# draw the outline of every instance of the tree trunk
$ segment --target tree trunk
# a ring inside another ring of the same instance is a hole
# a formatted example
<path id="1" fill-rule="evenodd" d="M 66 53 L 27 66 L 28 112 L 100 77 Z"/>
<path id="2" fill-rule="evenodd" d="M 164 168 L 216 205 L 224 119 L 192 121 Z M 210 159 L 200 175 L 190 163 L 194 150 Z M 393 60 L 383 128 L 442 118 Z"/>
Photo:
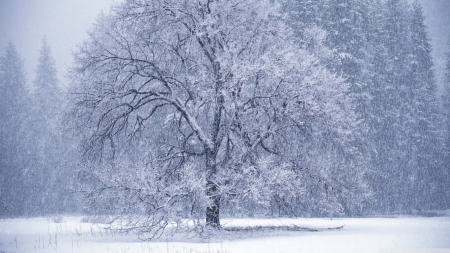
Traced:
<path id="1" fill-rule="evenodd" d="M 217 188 L 213 183 L 207 182 L 208 187 L 207 194 L 210 199 L 212 200 L 212 205 L 208 206 L 206 209 L 206 225 L 215 228 L 220 228 L 220 197 L 217 193 Z"/>
<path id="2" fill-rule="evenodd" d="M 220 229 L 220 195 L 218 187 L 215 179 L 216 173 L 216 159 L 218 151 L 218 146 L 220 145 L 220 141 L 217 140 L 219 134 L 220 128 L 221 115 L 224 101 L 223 95 L 218 95 L 218 91 L 221 84 L 219 80 L 221 79 L 220 71 L 220 66 L 218 63 L 214 63 L 214 67 L 216 74 L 216 96 L 217 96 L 215 105 L 214 118 L 213 122 L 211 139 L 214 146 L 206 147 L 206 159 L 207 179 L 206 177 L 207 185 L 207 195 L 211 201 L 211 205 L 207 207 L 206 212 L 206 225 L 213 228 Z"/>
<path id="3" fill-rule="evenodd" d="M 206 153 L 206 160 L 207 178 L 206 193 L 212 202 L 211 205 L 206 208 L 206 225 L 210 227 L 216 228 L 220 228 L 220 197 L 216 183 L 214 181 L 214 177 L 216 173 L 216 165 L 215 163 L 216 153 L 214 150 L 208 149 Z"/>

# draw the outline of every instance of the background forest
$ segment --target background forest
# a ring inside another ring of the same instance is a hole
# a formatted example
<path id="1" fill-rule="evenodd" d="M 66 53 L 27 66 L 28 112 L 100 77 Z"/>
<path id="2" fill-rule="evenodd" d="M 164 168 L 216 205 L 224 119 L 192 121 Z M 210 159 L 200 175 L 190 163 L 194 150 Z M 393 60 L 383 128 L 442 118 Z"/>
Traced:
<path id="1" fill-rule="evenodd" d="M 432 211 L 450 209 L 450 53 L 447 58 L 446 85 L 443 94 L 438 89 L 422 7 L 417 2 L 410 4 L 405 0 L 281 0 L 281 15 L 277 16 L 278 26 L 266 28 L 276 31 L 285 26 L 294 34 L 283 41 L 277 41 L 271 53 L 295 67 L 289 74 L 275 70 L 277 62 L 260 67 L 270 75 L 257 75 L 256 79 L 276 83 L 278 75 L 291 75 L 291 79 L 308 76 L 306 83 L 316 87 L 310 90 L 280 89 L 284 100 L 276 100 L 277 105 L 261 102 L 265 111 L 273 110 L 281 118 L 287 110 L 300 127 L 282 134 L 289 146 L 283 150 L 276 143 L 285 141 L 274 137 L 263 138 L 257 155 L 237 161 L 236 157 L 243 151 L 226 147 L 227 155 L 218 153 L 234 170 L 234 174 L 218 172 L 221 189 L 224 193 L 220 201 L 221 216 L 365 216 L 377 214 L 428 214 Z M 171 129 L 184 136 L 184 155 L 191 165 L 201 166 L 194 153 L 199 152 L 195 145 L 203 139 L 191 139 L 189 131 L 185 130 L 180 116 L 171 111 L 156 115 L 158 127 L 139 128 L 142 138 L 135 142 L 116 142 L 115 138 L 129 138 L 127 134 L 110 137 L 104 128 L 106 139 L 96 138 L 90 119 L 96 115 L 93 111 L 78 109 L 84 106 L 76 97 L 81 82 L 97 83 L 98 79 L 84 79 L 81 70 L 95 64 L 87 59 L 104 47 L 93 43 L 101 39 L 108 47 L 115 43 L 105 38 L 104 27 L 114 27 L 114 16 L 100 16 L 90 38 L 74 55 L 75 63 L 70 70 L 71 84 L 67 90 L 60 84 L 49 44 L 43 40 L 34 81 L 27 81 L 21 56 L 11 42 L 2 53 L 0 63 L 0 217 L 40 216 L 70 213 L 106 214 L 142 211 L 131 197 L 130 188 L 118 187 L 105 195 L 99 193 L 98 184 L 118 181 L 129 186 L 141 181 L 139 169 L 152 161 L 147 160 L 149 147 L 157 150 L 158 157 L 171 157 L 177 152 L 167 147 L 168 143 L 176 145 L 171 138 Z M 252 122 L 264 121 L 259 111 L 245 112 L 246 119 L 238 126 L 242 139 L 228 136 L 229 144 L 244 146 L 261 138 L 262 129 L 253 128 Z M 194 185 L 189 179 L 191 169 L 183 169 L 183 174 L 177 174 L 167 186 Z M 223 103 L 240 103 L 233 92 L 235 87 L 225 87 Z M 248 54 L 247 58 L 240 58 L 242 66 L 255 61 L 256 55 Z M 199 92 L 193 103 L 201 104 L 209 95 Z M 156 137 L 163 145 L 148 143 L 145 136 Z M 244 74 L 245 68 L 239 72 L 231 66 L 232 79 Z M 291 183 L 288 179 L 300 171 L 299 184 Z M 176 212 L 187 212 L 185 198 Z M 294 100 L 299 96 L 309 96 L 313 102 Z M 165 172 L 177 167 L 171 163 L 159 165 L 166 168 Z M 106 179 L 105 174 L 120 171 L 115 178 Z M 274 38 L 265 34 L 267 49 Z M 272 176 L 273 168 L 286 174 Z M 118 95 L 106 92 L 110 102 Z M 291 126 L 280 120 L 281 130 Z M 145 121 L 137 115 L 135 126 Z M 100 174 L 93 172 L 93 167 L 103 168 Z M 247 163 L 250 170 L 237 168 Z M 203 113 L 200 109 L 197 117 L 201 122 Z M 192 209 L 204 207 L 192 203 Z M 263 90 L 270 94 L 272 85 Z M 317 109 L 316 115 L 307 114 Z M 230 119 L 229 128 L 235 127 Z M 271 122 L 263 126 L 271 128 Z M 129 178 L 135 183 L 125 182 Z"/>

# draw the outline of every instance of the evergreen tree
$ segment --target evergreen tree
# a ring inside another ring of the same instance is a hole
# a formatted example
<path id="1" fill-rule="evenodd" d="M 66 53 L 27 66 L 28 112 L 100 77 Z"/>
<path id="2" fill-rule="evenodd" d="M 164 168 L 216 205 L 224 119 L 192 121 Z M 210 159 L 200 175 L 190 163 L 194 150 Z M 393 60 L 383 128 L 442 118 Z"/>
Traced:
<path id="1" fill-rule="evenodd" d="M 433 64 L 431 56 L 431 48 L 424 23 L 424 18 L 422 8 L 416 0 L 411 8 L 411 23 L 410 27 L 411 37 L 411 45 L 408 61 L 410 65 L 409 68 L 411 72 L 409 76 L 410 91 L 412 98 L 410 102 L 409 137 L 410 168 L 415 168 L 410 170 L 409 181 L 413 187 L 410 191 L 410 195 L 407 199 L 413 204 L 416 209 L 430 210 L 439 207 L 443 202 L 441 198 L 443 189 L 446 187 L 442 183 L 443 155 L 442 157 L 443 143 L 439 129 L 440 121 L 439 112 L 439 108 L 437 100 L 437 84 L 433 70 Z"/>
<path id="2" fill-rule="evenodd" d="M 23 177 L 27 173 L 25 164 L 27 160 L 26 143 L 23 137 L 27 127 L 25 123 L 28 116 L 28 108 L 27 104 L 28 98 L 28 92 L 26 84 L 25 72 L 23 66 L 23 61 L 18 54 L 14 45 L 10 41 L 3 55 L 0 59 L 0 151 L 0 178 L 1 180 L 0 185 L 2 196 L 0 206 L 0 215 L 20 215 L 24 213 L 24 200 L 27 196 L 23 182 Z"/>
<path id="3" fill-rule="evenodd" d="M 431 50 L 428 40 L 421 6 L 416 2 L 412 6 L 401 0 L 390 0 L 386 1 L 374 1 L 370 25 L 374 28 L 368 41 L 372 50 L 368 72 L 372 78 L 369 91 L 371 99 L 367 121 L 369 128 L 368 142 L 371 152 L 371 166 L 373 170 L 370 180 L 374 191 L 376 202 L 369 205 L 379 212 L 410 212 L 416 210 L 429 210 L 435 204 L 439 202 L 436 197 L 437 192 L 436 187 L 440 184 L 437 175 L 442 172 L 442 154 L 442 141 L 439 136 L 438 127 L 439 123 L 436 88 L 436 83 L 432 69 Z"/>
<path id="4" fill-rule="evenodd" d="M 288 14 L 286 18 L 287 23 L 292 27 L 297 38 L 303 43 L 307 43 L 307 40 L 305 40 L 305 30 L 309 29 L 315 26 L 319 26 L 320 20 L 320 13 L 323 0 L 311 0 L 293 1 L 287 0 L 283 2 L 283 7 L 284 11 Z"/>
<path id="5" fill-rule="evenodd" d="M 450 208 L 450 190 L 447 188 L 450 183 L 450 166 L 448 166 L 450 159 L 450 41 L 448 44 L 448 51 L 446 59 L 445 72 L 445 83 L 443 99 L 443 107 L 444 129 L 444 143 L 445 147 L 444 158 L 445 164 L 444 162 L 442 180 L 446 185 L 444 188 L 444 208 L 446 209 Z"/>
<path id="6" fill-rule="evenodd" d="M 29 144 L 34 163 L 30 167 L 30 179 L 26 181 L 29 188 L 39 189 L 31 192 L 27 204 L 30 214 L 39 215 L 70 211 L 73 206 L 67 183 L 73 180 L 68 169 L 67 153 L 70 149 L 69 140 L 64 138 L 62 134 L 61 120 L 62 106 L 63 104 L 61 91 L 59 87 L 55 62 L 51 54 L 51 50 L 45 38 L 44 38 L 40 52 L 34 83 L 35 89 L 32 100 L 33 104 L 32 115 L 29 120 L 33 126 L 29 136 Z"/>
<path id="7" fill-rule="evenodd" d="M 375 206 L 376 210 L 384 212 L 401 212 L 405 210 L 408 203 L 405 197 L 405 183 L 408 179 L 409 161 L 409 146 L 407 118 L 409 114 L 409 106 L 412 100 L 412 94 L 408 93 L 409 89 L 408 76 L 410 72 L 407 62 L 409 43 L 409 9 L 405 0 L 387 0 L 382 11 L 382 20 L 380 36 L 380 40 L 385 50 L 384 58 L 378 59 L 379 68 L 377 72 L 380 78 L 375 85 L 380 92 L 376 92 L 373 107 L 375 118 L 371 129 L 377 129 L 374 136 L 376 157 L 374 162 L 375 174 L 375 180 L 373 185 L 377 202 Z"/>

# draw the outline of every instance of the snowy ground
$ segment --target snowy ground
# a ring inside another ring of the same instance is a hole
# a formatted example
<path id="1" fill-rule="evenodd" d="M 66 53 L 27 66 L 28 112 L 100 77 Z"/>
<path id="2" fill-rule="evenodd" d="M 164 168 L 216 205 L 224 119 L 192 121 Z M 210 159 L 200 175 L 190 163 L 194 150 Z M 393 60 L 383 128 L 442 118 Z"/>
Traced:
<path id="1" fill-rule="evenodd" d="M 392 253 L 396 252 L 431 253 L 450 253 L 450 217 L 429 218 L 413 217 L 391 218 L 338 219 L 244 219 L 221 220 L 227 226 L 249 226 L 293 224 L 298 226 L 314 228 L 338 227 L 344 225 L 344 229 L 315 232 L 298 231 L 252 232 L 238 232 L 234 235 L 211 239 L 208 243 L 195 240 L 168 238 L 162 238 L 156 241 L 148 242 L 139 241 L 135 235 L 121 235 L 108 233 L 101 230 L 98 226 L 81 222 L 82 217 L 64 217 L 61 223 L 54 223 L 52 219 L 44 218 L 22 219 L 6 219 L 0 220 L 0 253 L 26 252 L 114 252 L 118 253 L 165 252 L 193 253 L 200 252 L 228 253 L 269 252 L 293 252 L 297 253 L 306 252 L 343 252 L 347 253 L 356 252 L 375 252 Z"/>

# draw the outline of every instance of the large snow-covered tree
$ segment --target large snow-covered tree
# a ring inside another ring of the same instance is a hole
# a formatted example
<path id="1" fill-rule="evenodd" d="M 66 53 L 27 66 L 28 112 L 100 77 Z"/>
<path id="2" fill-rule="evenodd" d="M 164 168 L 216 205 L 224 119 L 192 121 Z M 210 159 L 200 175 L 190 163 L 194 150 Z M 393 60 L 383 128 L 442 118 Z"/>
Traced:
<path id="1" fill-rule="evenodd" d="M 278 2 L 266 0 L 232 1 L 165 1 L 129 0 L 114 8 L 110 15 L 100 16 L 88 39 L 75 54 L 75 64 L 70 75 L 74 81 L 72 111 L 68 115 L 70 125 L 82 139 L 81 147 L 84 159 L 81 174 L 86 183 L 83 187 L 90 205 L 101 205 L 101 210 L 127 218 L 125 228 L 136 229 L 142 232 L 165 228 L 170 220 L 180 223 L 184 217 L 206 218 L 206 226 L 220 227 L 219 212 L 230 203 L 237 208 L 266 207 L 276 204 L 287 210 L 292 204 L 304 201 L 310 205 L 322 205 L 330 212 L 337 209 L 345 193 L 354 194 L 361 185 L 362 169 L 358 160 L 358 151 L 353 148 L 354 131 L 357 126 L 351 97 L 347 95 L 348 85 L 340 78 L 330 73 L 313 52 L 297 45 L 289 27 L 285 25 Z M 317 199 L 307 199 L 314 194 Z"/>

